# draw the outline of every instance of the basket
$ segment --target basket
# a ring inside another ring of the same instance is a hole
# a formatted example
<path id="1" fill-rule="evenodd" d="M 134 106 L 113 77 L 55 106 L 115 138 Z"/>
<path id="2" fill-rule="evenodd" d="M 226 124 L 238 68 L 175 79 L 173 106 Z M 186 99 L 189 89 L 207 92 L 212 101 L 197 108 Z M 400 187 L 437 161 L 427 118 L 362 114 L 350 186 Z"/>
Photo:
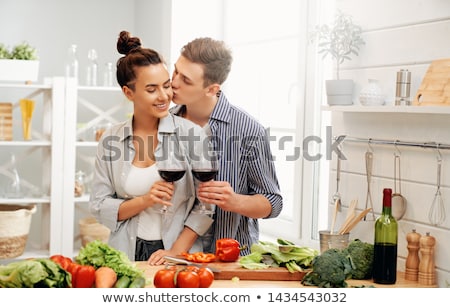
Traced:
<path id="1" fill-rule="evenodd" d="M 105 243 L 107 243 L 109 239 L 110 231 L 107 227 L 101 224 L 93 217 L 87 217 L 79 220 L 80 234 L 83 248 L 88 243 L 95 240 L 99 240 Z"/>
<path id="2" fill-rule="evenodd" d="M 0 204 L 0 259 L 13 258 L 17 257 L 23 254 L 27 241 L 31 223 L 32 214 L 36 212 L 36 208 L 35 204 L 26 206 L 15 205 Z"/>

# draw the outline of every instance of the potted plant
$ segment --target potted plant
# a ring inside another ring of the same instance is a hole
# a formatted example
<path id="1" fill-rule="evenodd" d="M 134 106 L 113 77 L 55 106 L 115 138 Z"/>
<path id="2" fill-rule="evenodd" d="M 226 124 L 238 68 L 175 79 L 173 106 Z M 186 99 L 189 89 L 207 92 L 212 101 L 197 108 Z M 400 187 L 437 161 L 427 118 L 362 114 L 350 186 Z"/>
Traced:
<path id="1" fill-rule="evenodd" d="M 4 44 L 0 44 L 0 80 L 9 81 L 23 81 L 27 82 L 36 81 L 38 77 L 39 62 L 36 49 L 28 44 L 27 42 L 24 42 L 15 46 L 10 51 Z"/>
<path id="2" fill-rule="evenodd" d="M 327 99 L 329 105 L 348 105 L 352 104 L 353 85 L 353 80 L 346 79 L 341 81 L 339 74 L 340 72 L 340 67 L 343 62 L 347 60 L 351 60 L 351 55 L 358 55 L 359 49 L 364 43 L 362 36 L 362 28 L 354 24 L 351 16 L 345 14 L 338 10 L 333 25 L 326 25 L 317 26 L 315 30 L 314 35 L 318 42 L 318 51 L 325 59 L 328 55 L 334 60 L 336 73 L 336 80 L 326 80 Z"/>

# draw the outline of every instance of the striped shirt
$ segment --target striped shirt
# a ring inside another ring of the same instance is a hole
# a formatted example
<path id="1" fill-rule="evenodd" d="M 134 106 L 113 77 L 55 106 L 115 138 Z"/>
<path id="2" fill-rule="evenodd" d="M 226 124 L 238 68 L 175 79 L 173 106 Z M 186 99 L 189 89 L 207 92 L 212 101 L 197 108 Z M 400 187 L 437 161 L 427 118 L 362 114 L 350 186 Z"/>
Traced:
<path id="1" fill-rule="evenodd" d="M 247 195 L 260 194 L 267 198 L 273 208 L 270 215 L 264 218 L 275 218 L 281 213 L 283 202 L 271 152 L 270 145 L 266 131 L 260 123 L 246 112 L 229 103 L 223 92 L 220 93 L 219 99 L 210 117 L 208 124 L 216 141 L 215 146 L 220 154 L 220 168 L 215 180 L 229 182 L 235 193 Z M 223 211 L 220 207 L 216 207 L 215 220 L 213 224 L 213 234 L 212 243 L 221 238 L 235 238 L 242 246 L 247 245 L 246 249 L 241 251 L 241 255 L 249 254 L 251 245 L 259 240 L 259 229 L 258 220 L 244 216 L 234 212 Z M 171 111 L 176 114 L 182 114 L 185 106 L 176 106 Z M 212 244 L 211 252 L 216 248 Z"/>

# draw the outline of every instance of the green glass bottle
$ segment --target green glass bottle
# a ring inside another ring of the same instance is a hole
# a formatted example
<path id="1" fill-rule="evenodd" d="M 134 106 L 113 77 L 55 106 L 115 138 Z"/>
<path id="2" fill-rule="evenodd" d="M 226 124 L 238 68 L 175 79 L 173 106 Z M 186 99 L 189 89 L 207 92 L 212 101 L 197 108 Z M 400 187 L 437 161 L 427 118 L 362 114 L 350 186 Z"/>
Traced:
<path id="1" fill-rule="evenodd" d="M 393 284 L 396 282 L 397 260 L 398 223 L 392 215 L 391 203 L 392 197 L 392 189 L 386 188 L 383 191 L 383 207 L 381 216 L 376 220 L 375 225 L 374 253 L 373 274 L 373 279 L 375 283 L 386 284 Z"/>

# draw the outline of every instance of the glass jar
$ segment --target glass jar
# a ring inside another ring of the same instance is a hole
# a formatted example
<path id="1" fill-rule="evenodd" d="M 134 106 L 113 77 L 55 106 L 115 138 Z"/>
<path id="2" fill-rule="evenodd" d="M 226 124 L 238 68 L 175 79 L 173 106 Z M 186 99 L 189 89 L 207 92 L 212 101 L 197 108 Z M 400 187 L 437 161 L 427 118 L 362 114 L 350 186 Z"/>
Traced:
<path id="1" fill-rule="evenodd" d="M 363 88 L 360 92 L 359 98 L 361 105 L 370 106 L 380 105 L 384 105 L 385 103 L 385 97 L 382 92 L 382 90 L 379 84 L 378 80 L 373 79 L 369 79 L 367 85 L 363 87 Z"/>
<path id="2" fill-rule="evenodd" d="M 112 124 L 110 123 L 101 123 L 93 127 L 94 136 L 94 140 L 97 142 L 99 141 L 102 135 L 106 130 L 112 126 Z"/>
<path id="3" fill-rule="evenodd" d="M 85 192 L 85 173 L 82 171 L 80 170 L 76 172 L 75 177 L 75 181 L 74 196 L 77 197 L 81 197 Z"/>

